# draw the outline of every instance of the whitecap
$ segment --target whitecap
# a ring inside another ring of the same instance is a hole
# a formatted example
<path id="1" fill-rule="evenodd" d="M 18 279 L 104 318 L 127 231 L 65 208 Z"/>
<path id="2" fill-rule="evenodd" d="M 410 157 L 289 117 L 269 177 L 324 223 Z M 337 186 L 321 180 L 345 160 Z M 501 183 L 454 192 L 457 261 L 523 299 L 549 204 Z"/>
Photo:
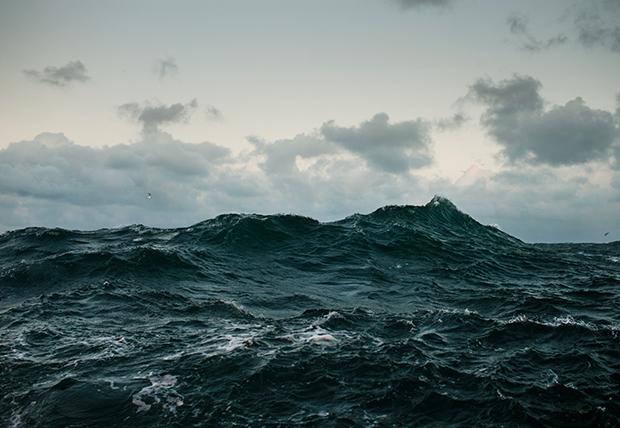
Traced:
<path id="1" fill-rule="evenodd" d="M 576 320 L 573 316 L 569 315 L 558 317 L 554 317 L 548 321 L 530 318 L 524 314 L 520 314 L 506 321 L 499 321 L 500 324 L 529 323 L 550 327 L 557 327 L 567 325 L 583 327 L 590 330 L 595 331 L 599 330 L 599 327 L 589 322 L 581 320 Z M 613 326 L 609 328 L 613 330 Z"/>
<path id="2" fill-rule="evenodd" d="M 308 344 L 327 345 L 329 346 L 337 344 L 338 340 L 331 332 L 317 325 L 312 325 L 310 327 L 300 331 L 293 332 L 287 335 L 280 336 L 280 338 L 289 340 L 293 342 L 305 344 L 310 343 Z"/>
<path id="3" fill-rule="evenodd" d="M 183 397 L 174 389 L 177 383 L 177 377 L 167 374 L 160 376 L 153 376 L 149 377 L 150 385 L 143 388 L 138 392 L 132 396 L 132 403 L 137 406 L 137 412 L 147 412 L 155 405 L 161 405 L 163 409 L 171 413 L 176 413 L 177 408 L 184 405 Z"/>

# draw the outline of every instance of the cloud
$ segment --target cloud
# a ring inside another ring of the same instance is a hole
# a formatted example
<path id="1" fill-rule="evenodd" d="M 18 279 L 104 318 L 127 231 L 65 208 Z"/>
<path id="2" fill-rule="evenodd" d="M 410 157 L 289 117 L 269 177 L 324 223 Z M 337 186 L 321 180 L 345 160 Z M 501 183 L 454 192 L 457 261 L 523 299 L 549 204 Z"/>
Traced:
<path id="1" fill-rule="evenodd" d="M 225 212 L 294 212 L 326 219 L 343 217 L 355 211 L 370 211 L 391 201 L 404 203 L 415 194 L 415 179 L 408 175 L 400 177 L 370 168 L 356 157 L 338 156 L 339 147 L 325 140 L 300 137 L 269 143 L 256 139 L 254 150 L 233 156 L 226 148 L 210 143 L 192 144 L 176 140 L 168 134 L 159 131 L 146 134 L 136 143 L 94 148 L 76 144 L 61 134 L 41 134 L 33 140 L 13 143 L 0 151 L 0 230 L 35 225 L 56 226 L 88 229 L 138 223 L 160 226 L 181 226 L 188 225 Z M 299 158 L 319 160 L 300 167 Z"/>
<path id="2" fill-rule="evenodd" d="M 178 74 L 179 68 L 174 58 L 169 57 L 162 59 L 158 59 L 155 66 L 155 70 L 154 70 L 161 80 L 162 79 Z"/>
<path id="3" fill-rule="evenodd" d="M 264 159 L 261 164 L 264 169 L 271 173 L 288 173 L 298 170 L 298 162 L 313 161 L 325 155 L 342 159 L 360 158 L 370 168 L 390 174 L 408 174 L 410 170 L 427 166 L 433 161 L 430 152 L 431 139 L 430 134 L 431 125 L 420 119 L 413 121 L 390 123 L 388 115 L 384 113 L 378 113 L 370 119 L 352 127 L 340 127 L 333 121 L 326 122 L 317 130 L 308 134 L 300 134 L 291 139 L 285 139 L 269 142 L 250 136 L 249 141 L 254 145 L 256 153 Z"/>
<path id="4" fill-rule="evenodd" d="M 85 82 L 91 79 L 90 78 L 87 73 L 87 69 L 81 61 L 72 61 L 60 67 L 47 66 L 41 71 L 29 69 L 23 71 L 24 74 L 33 80 L 41 83 L 59 87 L 65 87 L 70 85 L 74 82 Z"/>
<path id="5" fill-rule="evenodd" d="M 208 188 L 214 180 L 212 176 L 216 171 L 220 179 L 228 173 L 226 167 L 230 159 L 230 150 L 211 143 L 190 144 L 179 141 L 164 133 L 150 134 L 137 143 L 96 148 L 74 144 L 62 134 L 45 133 L 32 140 L 11 144 L 0 152 L 0 197 L 6 201 L 12 200 L 15 208 L 19 206 L 24 217 L 21 224 L 68 225 L 75 227 L 93 227 L 140 221 L 161 221 L 172 211 L 188 222 L 192 216 L 183 214 L 184 210 L 193 210 L 200 206 L 198 202 L 203 188 Z M 8 205 L 9 212 L 0 213 L 19 222 Z M 145 196 L 150 192 L 153 196 L 150 201 Z"/>
<path id="6" fill-rule="evenodd" d="M 124 104 L 118 107 L 118 112 L 120 116 L 128 118 L 142 124 L 144 132 L 157 132 L 160 126 L 165 124 L 186 122 L 190 117 L 193 112 L 198 106 L 198 100 L 194 99 L 186 104 L 176 103 L 168 105 L 148 102 L 141 104 L 134 102 Z"/>
<path id="7" fill-rule="evenodd" d="M 528 32 L 527 27 L 527 18 L 522 15 L 512 15 L 507 18 L 507 24 L 512 34 L 525 34 Z"/>
<path id="8" fill-rule="evenodd" d="M 532 37 L 526 42 L 523 44 L 522 48 L 527 51 L 536 52 L 548 49 L 565 44 L 569 41 L 568 37 L 562 33 L 544 40 L 539 40 Z"/>
<path id="9" fill-rule="evenodd" d="M 614 0 L 591 0 L 582 3 L 582 5 L 575 14 L 574 23 L 577 34 L 578 41 L 585 47 L 602 47 L 615 52 L 620 52 L 620 1 Z"/>
<path id="10" fill-rule="evenodd" d="M 537 52 L 565 44 L 570 40 L 565 34 L 560 34 L 550 37 L 545 40 L 541 40 L 533 36 L 530 32 L 527 18 L 525 16 L 513 14 L 507 18 L 506 22 L 510 32 L 521 39 L 521 49 L 532 52 Z"/>
<path id="11" fill-rule="evenodd" d="M 300 134 L 290 139 L 283 139 L 270 142 L 266 141 L 254 136 L 248 138 L 248 140 L 255 148 L 254 155 L 260 157 L 259 166 L 270 175 L 289 175 L 298 173 L 300 171 L 297 160 L 309 160 L 316 159 L 324 155 L 332 155 L 337 153 L 339 149 L 336 145 L 324 139 L 319 135 L 312 135 Z"/>
<path id="12" fill-rule="evenodd" d="M 324 123 L 320 129 L 321 135 L 327 140 L 361 157 L 370 165 L 387 172 L 400 173 L 430 165 L 432 161 L 429 148 L 431 143 L 430 132 L 430 124 L 420 119 L 395 123 L 390 123 L 387 113 L 378 113 L 369 120 L 362 122 L 359 126 L 349 127 L 339 127 L 332 121 Z"/>
<path id="13" fill-rule="evenodd" d="M 95 148 L 76 144 L 61 134 L 41 134 L 33 140 L 13 143 L 0 151 L 0 230 L 36 225 L 89 229 L 139 223 L 163 227 L 186 226 L 225 212 L 296 213 L 324 220 L 335 220 L 357 212 L 368 212 L 387 204 L 424 204 L 436 193 L 447 195 L 461 208 L 485 224 L 498 223 L 503 230 L 529 241 L 592 240 L 616 224 L 620 201 L 613 181 L 606 188 L 590 181 L 591 173 L 583 168 L 574 168 L 569 176 L 551 167 L 535 165 L 515 165 L 498 172 L 474 171 L 470 180 L 460 180 L 456 184 L 441 178 L 425 178 L 411 174 L 393 174 L 371 166 L 338 144 L 327 140 L 317 131 L 271 142 L 253 138 L 251 150 L 235 154 L 221 146 L 210 143 L 195 144 L 179 141 L 163 131 L 145 134 L 135 143 Z"/>
<path id="14" fill-rule="evenodd" d="M 408 9 L 422 7 L 444 7 L 452 4 L 454 0 L 392 0 L 399 4 L 403 9 Z"/>
<path id="15" fill-rule="evenodd" d="M 217 121 L 222 120 L 223 116 L 222 112 L 214 106 L 212 105 L 207 105 L 205 109 L 206 116 L 208 120 Z"/>
<path id="16" fill-rule="evenodd" d="M 435 123 L 435 128 L 441 131 L 450 131 L 455 130 L 461 127 L 469 120 L 464 114 L 460 113 L 455 113 L 452 117 L 439 119 Z"/>
<path id="17" fill-rule="evenodd" d="M 620 0 L 580 0 L 565 8 L 559 21 L 570 21 L 567 31 L 570 33 L 570 37 L 562 33 L 542 40 L 536 37 L 529 31 L 527 19 L 524 15 L 511 15 L 507 20 L 508 28 L 513 35 L 522 39 L 522 49 L 534 52 L 545 50 L 565 44 L 572 40 L 587 48 L 603 48 L 615 52 L 620 52 Z"/>
<path id="18" fill-rule="evenodd" d="M 539 93 L 542 84 L 532 77 L 522 76 L 514 76 L 513 78 L 496 83 L 489 80 L 480 80 L 471 85 L 470 96 L 485 106 L 486 109 L 480 121 L 488 132 L 502 147 L 502 154 L 509 163 L 524 162 L 534 164 L 544 164 L 556 166 L 581 164 L 596 160 L 609 161 L 611 148 L 618 136 L 618 128 L 612 113 L 588 107 L 583 99 L 578 97 L 561 106 L 554 106 L 549 109 L 545 109 L 543 100 Z"/>

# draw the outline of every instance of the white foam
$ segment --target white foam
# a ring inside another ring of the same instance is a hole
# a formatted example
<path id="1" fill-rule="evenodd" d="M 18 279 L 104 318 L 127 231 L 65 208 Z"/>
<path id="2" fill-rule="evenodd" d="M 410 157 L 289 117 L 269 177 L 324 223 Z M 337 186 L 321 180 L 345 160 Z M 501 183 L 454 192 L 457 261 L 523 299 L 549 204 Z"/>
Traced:
<path id="1" fill-rule="evenodd" d="M 151 409 L 153 405 L 161 404 L 164 409 L 172 413 L 176 413 L 177 408 L 184 405 L 183 398 L 174 388 L 177 383 L 177 377 L 167 374 L 160 376 L 152 376 L 148 378 L 152 385 L 143 388 L 137 393 L 132 396 L 132 403 L 138 407 L 136 412 L 147 412 Z"/>
<path id="2" fill-rule="evenodd" d="M 546 382 L 546 386 L 549 387 L 559 383 L 559 377 L 553 370 L 549 369 L 550 370 L 547 370 L 548 377 Z"/>
<path id="3" fill-rule="evenodd" d="M 207 357 L 211 357 L 219 355 L 223 355 L 247 348 L 253 345 L 257 339 L 263 336 L 273 328 L 272 326 L 263 326 L 259 324 L 240 324 L 229 322 L 217 328 L 212 328 L 206 329 L 203 333 L 203 340 L 197 343 L 194 343 L 182 350 L 163 357 L 163 359 L 168 361 L 178 359 L 184 356 L 198 354 Z"/>
<path id="4" fill-rule="evenodd" d="M 333 319 L 344 319 L 344 318 L 339 312 L 335 311 L 331 311 L 326 315 L 324 317 L 325 321 L 327 321 Z"/>
<path id="5" fill-rule="evenodd" d="M 501 324 L 528 323 L 551 327 L 558 327 L 564 325 L 571 325 L 583 327 L 593 331 L 599 330 L 599 327 L 591 323 L 581 320 L 576 320 L 573 316 L 569 315 L 558 317 L 553 317 L 550 321 L 545 321 L 529 318 L 524 314 L 520 314 L 506 321 L 500 321 Z M 613 330 L 614 326 L 610 326 L 609 329 Z"/>
<path id="6" fill-rule="evenodd" d="M 297 343 L 307 344 L 326 345 L 331 346 L 338 343 L 338 339 L 330 332 L 323 328 L 317 325 L 313 325 L 301 331 L 296 331 L 280 337 Z"/>

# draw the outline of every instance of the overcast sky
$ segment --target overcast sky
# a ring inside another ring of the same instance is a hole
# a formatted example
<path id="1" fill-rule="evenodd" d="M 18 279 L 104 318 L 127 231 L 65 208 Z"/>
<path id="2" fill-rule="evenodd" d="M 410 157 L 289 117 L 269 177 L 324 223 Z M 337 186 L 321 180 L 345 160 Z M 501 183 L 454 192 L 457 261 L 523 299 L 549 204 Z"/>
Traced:
<path id="1" fill-rule="evenodd" d="M 443 195 L 484 224 L 493 224 L 526 241 L 620 241 L 620 0 L 230 0 L 210 1 L 0 0 L 0 230 L 37 226 L 89 229 L 139 223 L 156 226 L 185 226 L 225 212 L 295 213 L 329 221 L 389 204 L 424 204 L 435 194 Z"/>

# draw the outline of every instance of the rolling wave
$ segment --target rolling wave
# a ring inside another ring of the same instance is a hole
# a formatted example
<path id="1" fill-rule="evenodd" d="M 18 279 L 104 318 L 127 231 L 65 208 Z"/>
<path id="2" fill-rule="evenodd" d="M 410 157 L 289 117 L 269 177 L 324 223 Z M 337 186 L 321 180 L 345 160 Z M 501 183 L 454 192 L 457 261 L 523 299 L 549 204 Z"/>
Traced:
<path id="1" fill-rule="evenodd" d="M 139 225 L 94 231 L 30 228 L 0 234 L 0 394 L 0 424 L 11 426 L 98 426 L 295 425 L 360 426 L 463 425 L 490 426 L 616 426 L 620 418 L 620 244 L 529 244 L 463 214 L 448 199 L 437 197 L 424 206 L 389 206 L 329 223 L 292 215 L 223 215 L 186 228 L 160 229 Z"/>

